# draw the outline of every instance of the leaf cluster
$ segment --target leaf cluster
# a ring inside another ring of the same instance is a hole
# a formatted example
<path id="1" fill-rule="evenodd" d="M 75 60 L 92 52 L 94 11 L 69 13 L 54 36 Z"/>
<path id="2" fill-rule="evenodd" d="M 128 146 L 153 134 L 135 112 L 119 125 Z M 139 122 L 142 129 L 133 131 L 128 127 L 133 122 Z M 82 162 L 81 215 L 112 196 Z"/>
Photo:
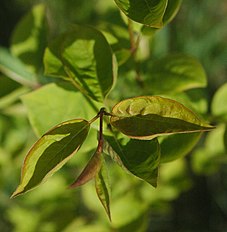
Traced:
<path id="1" fill-rule="evenodd" d="M 45 181 L 57 171 L 78 152 L 80 148 L 86 150 L 86 139 L 90 141 L 90 134 L 97 133 L 98 140 L 97 147 L 94 136 L 92 140 L 93 154 L 81 173 L 70 186 L 71 189 L 80 186 L 94 178 L 97 195 L 111 221 L 110 204 L 110 185 L 107 170 L 106 154 L 124 170 L 153 186 L 157 187 L 160 167 L 162 163 L 173 161 L 186 155 L 197 144 L 202 132 L 211 130 L 215 127 L 210 125 L 198 115 L 195 111 L 205 114 L 206 109 L 201 109 L 199 100 L 204 101 L 203 90 L 207 83 L 205 71 L 200 63 L 196 58 L 182 54 L 172 54 L 154 61 L 150 62 L 148 57 L 140 55 L 143 43 L 142 38 L 152 38 L 156 32 L 169 23 L 177 13 L 181 4 L 180 0 L 143 1 L 123 0 L 115 0 L 116 5 L 123 14 L 124 26 L 114 25 L 96 27 L 81 25 L 71 25 L 64 31 L 48 42 L 47 30 L 46 9 L 44 4 L 37 5 L 24 17 L 18 25 L 13 36 L 11 51 L 1 47 L 0 68 L 3 73 L 33 91 L 22 96 L 23 103 L 27 108 L 30 121 L 37 135 L 41 136 L 28 152 L 23 164 L 20 184 L 11 197 L 27 192 Z M 222 99 L 226 92 L 224 85 L 218 92 L 214 99 L 212 107 L 213 112 L 217 117 L 226 119 L 226 105 Z M 129 77 L 136 88 L 131 97 L 123 100 L 120 95 L 127 96 L 123 88 Z M 147 64 L 147 72 L 144 77 L 140 69 L 143 62 Z M 127 73 L 124 84 L 118 87 L 124 73 Z M 22 37 L 28 41 L 24 46 Z M 133 73 L 133 78 L 129 75 L 129 71 Z M 22 32 L 25 27 L 29 30 Z M 119 95 L 116 99 L 114 94 Z"/>

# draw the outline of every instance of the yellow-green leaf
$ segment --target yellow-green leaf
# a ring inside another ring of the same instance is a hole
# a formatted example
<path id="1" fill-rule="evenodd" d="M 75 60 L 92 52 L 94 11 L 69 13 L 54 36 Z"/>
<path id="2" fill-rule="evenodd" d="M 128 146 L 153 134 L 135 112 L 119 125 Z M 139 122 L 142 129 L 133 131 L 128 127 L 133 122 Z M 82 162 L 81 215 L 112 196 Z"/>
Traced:
<path id="1" fill-rule="evenodd" d="M 81 119 L 76 119 L 67 121 L 60 124 L 53 128 L 41 137 L 33 146 L 28 153 L 25 159 L 22 169 L 21 181 L 20 184 L 12 196 L 13 197 L 26 192 L 32 189 L 44 181 L 62 167 L 79 149 L 83 143 L 87 136 L 90 126 L 89 122 L 85 120 Z"/>
<path id="2" fill-rule="evenodd" d="M 110 204 L 110 186 L 106 164 L 104 158 L 102 160 L 102 165 L 98 173 L 96 174 L 95 179 L 95 184 L 96 192 L 100 201 L 102 204 L 111 222 Z"/>
<path id="3" fill-rule="evenodd" d="M 163 135 L 181 133 L 189 133 L 193 132 L 208 131 L 214 128 L 202 120 L 195 114 L 190 110 L 183 105 L 176 101 L 170 99 L 157 96 L 143 96 L 141 97 L 137 97 L 124 100 L 115 105 L 112 110 L 112 114 L 110 122 L 116 128 L 124 134 L 132 138 L 147 140 L 152 139 L 158 136 Z"/>

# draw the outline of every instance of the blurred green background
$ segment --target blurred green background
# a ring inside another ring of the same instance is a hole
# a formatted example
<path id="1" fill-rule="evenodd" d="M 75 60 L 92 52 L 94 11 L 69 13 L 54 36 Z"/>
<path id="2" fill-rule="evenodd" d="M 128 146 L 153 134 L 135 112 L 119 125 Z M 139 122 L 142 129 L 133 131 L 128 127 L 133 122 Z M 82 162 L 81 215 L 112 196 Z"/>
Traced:
<path id="1" fill-rule="evenodd" d="M 20 168 L 26 153 L 36 137 L 27 119 L 27 113 L 19 98 L 27 89 L 0 73 L 0 201 L 0 232 L 56 232 L 60 231 L 69 232 L 77 231 L 82 232 L 134 231 L 171 232 L 175 231 L 184 232 L 227 232 L 227 156 L 224 142 L 220 139 L 226 131 L 226 124 L 220 124 L 215 131 L 203 137 L 201 142 L 186 158 L 165 164 L 161 168 L 160 185 L 156 190 L 125 173 L 116 165 L 110 164 L 110 174 L 112 182 L 112 201 L 113 223 L 110 224 L 96 196 L 92 183 L 73 191 L 65 189 L 86 161 L 89 155 L 89 148 L 77 155 L 81 159 L 74 159 L 46 183 L 30 193 L 12 200 L 10 196 L 19 182 Z M 208 84 L 206 91 L 208 102 L 208 114 L 211 110 L 210 107 L 213 96 L 219 87 L 226 83 L 227 77 L 227 2 L 219 0 L 184 0 L 181 8 L 175 19 L 168 25 L 157 33 L 151 42 L 152 52 L 152 60 L 174 51 L 193 55 L 199 59 L 207 72 Z M 64 30 L 69 23 L 82 23 L 101 27 L 106 23 L 112 23 L 124 27 L 123 21 L 116 6 L 112 0 L 92 0 L 88 1 L 78 0 L 46 0 L 49 24 L 51 29 L 49 38 Z M 33 0 L 2 0 L 0 10 L 0 46 L 9 47 L 11 43 L 11 36 L 15 27 L 24 14 L 30 10 L 33 5 L 43 1 Z M 120 98 L 121 90 L 116 91 L 112 95 Z M 124 70 L 119 70 L 120 75 L 124 75 Z M 129 93 L 131 87 L 129 82 Z M 145 68 L 141 71 L 146 72 Z"/>

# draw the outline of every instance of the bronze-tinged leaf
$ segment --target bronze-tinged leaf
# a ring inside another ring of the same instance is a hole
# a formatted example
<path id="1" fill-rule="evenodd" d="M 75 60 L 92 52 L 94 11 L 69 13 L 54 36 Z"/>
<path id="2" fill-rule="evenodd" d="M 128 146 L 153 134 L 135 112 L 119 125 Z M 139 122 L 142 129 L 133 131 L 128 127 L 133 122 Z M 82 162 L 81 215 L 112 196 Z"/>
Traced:
<path id="1" fill-rule="evenodd" d="M 166 98 L 158 96 L 143 96 L 141 97 L 137 97 L 124 100 L 115 105 L 112 110 L 112 115 L 110 121 L 112 125 L 124 134 L 132 138 L 140 139 L 145 140 L 149 140 L 161 135 L 175 134 L 180 133 L 188 133 L 197 132 L 208 131 L 214 128 L 214 127 L 208 124 L 201 119 L 194 113 L 179 102 Z"/>
<path id="2" fill-rule="evenodd" d="M 51 176 L 65 164 L 79 149 L 83 143 L 87 136 L 91 124 L 87 121 L 82 119 L 76 119 L 67 121 L 60 124 L 50 130 L 46 133 L 36 142 L 28 153 L 26 157 L 22 168 L 21 183 L 11 197 L 14 197 L 18 195 L 26 192 L 32 189 L 44 181 Z"/>
<path id="3" fill-rule="evenodd" d="M 101 161 L 101 152 L 97 151 L 99 150 L 97 149 L 93 156 L 91 158 L 86 166 L 83 170 L 81 174 L 79 176 L 75 181 L 74 183 L 70 185 L 70 188 L 75 188 L 79 186 L 83 185 L 95 177 L 96 175 L 100 170 L 102 162 Z"/>

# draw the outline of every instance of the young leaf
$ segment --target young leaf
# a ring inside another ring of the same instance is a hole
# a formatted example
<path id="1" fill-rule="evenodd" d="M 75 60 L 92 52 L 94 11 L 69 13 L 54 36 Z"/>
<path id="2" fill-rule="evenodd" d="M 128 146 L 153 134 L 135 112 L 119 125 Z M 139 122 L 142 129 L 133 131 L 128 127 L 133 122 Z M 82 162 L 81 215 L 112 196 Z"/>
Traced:
<path id="1" fill-rule="evenodd" d="M 170 99 L 157 96 L 144 96 L 140 97 L 137 97 L 124 100 L 115 105 L 112 110 L 112 114 L 110 122 L 115 127 L 124 134 L 132 138 L 147 140 L 152 139 L 158 136 L 163 135 L 181 133 L 186 133 L 206 131 L 213 129 L 213 127 L 209 125 L 200 119 L 190 110 L 181 104 L 175 101 Z"/>
<path id="2" fill-rule="evenodd" d="M 161 94 L 173 92 L 180 92 L 188 89 L 205 87 L 207 83 L 206 76 L 205 72 L 202 66 L 197 59 L 189 56 L 178 54 L 170 55 L 154 62 L 151 68 L 147 82 L 147 86 L 151 86 L 149 90 L 156 94 Z"/>
<path id="3" fill-rule="evenodd" d="M 89 122 L 85 120 L 81 119 L 76 119 L 67 121 L 60 124 L 55 127 L 42 136 L 33 146 L 30 150 L 26 157 L 22 168 L 21 183 L 11 197 L 14 197 L 18 195 L 26 192 L 32 189 L 44 181 L 58 170 L 78 151 L 80 147 L 83 143 L 88 133 L 90 126 Z"/>
<path id="4" fill-rule="evenodd" d="M 74 183 L 70 185 L 70 188 L 75 188 L 79 186 L 83 185 L 95 177 L 100 170 L 102 162 L 101 161 L 101 155 L 102 155 L 97 149 L 96 151 L 89 161 L 88 163 L 82 172 L 77 179 L 76 179 Z"/>
<path id="5" fill-rule="evenodd" d="M 97 195 L 103 206 L 111 222 L 110 204 L 110 187 L 108 175 L 106 164 L 104 158 L 102 160 L 102 164 L 101 168 L 95 177 L 95 186 Z"/>
<path id="6" fill-rule="evenodd" d="M 157 28 L 161 28 L 162 27 L 173 19 L 179 9 L 182 0 L 162 0 L 158 1 L 154 0 L 143 0 L 139 1 L 135 0 L 115 0 L 116 3 L 120 9 L 126 15 L 131 19 L 137 22 L 145 25 L 151 27 Z"/>
<path id="7" fill-rule="evenodd" d="M 132 139 L 127 142 L 122 139 L 117 139 L 112 136 L 104 136 L 106 144 L 107 142 L 110 147 L 111 145 L 112 152 L 115 152 L 115 157 L 118 156 L 118 160 L 120 160 L 120 167 L 122 163 L 126 169 L 134 175 L 147 182 L 156 188 L 157 184 L 158 168 L 160 160 L 160 150 L 158 141 L 155 139 L 148 141 L 136 140 Z M 105 148 L 108 145 L 104 145 Z M 113 156 L 112 154 L 109 155 Z"/>

